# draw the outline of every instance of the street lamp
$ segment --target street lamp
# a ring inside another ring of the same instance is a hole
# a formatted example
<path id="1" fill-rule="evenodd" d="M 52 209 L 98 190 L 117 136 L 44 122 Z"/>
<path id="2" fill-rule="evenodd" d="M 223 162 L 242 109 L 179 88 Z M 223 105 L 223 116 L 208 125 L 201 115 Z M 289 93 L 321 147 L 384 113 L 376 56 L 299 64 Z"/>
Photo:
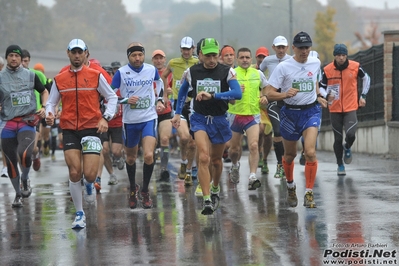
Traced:
<path id="1" fill-rule="evenodd" d="M 293 38 L 293 5 L 292 0 L 288 0 L 288 5 L 289 23 L 289 35 L 287 39 L 290 40 Z M 268 3 L 263 3 L 262 6 L 267 8 L 271 8 L 272 6 Z"/>
<path id="2" fill-rule="evenodd" d="M 220 0 L 220 44 L 224 45 L 223 44 L 223 0 Z"/>

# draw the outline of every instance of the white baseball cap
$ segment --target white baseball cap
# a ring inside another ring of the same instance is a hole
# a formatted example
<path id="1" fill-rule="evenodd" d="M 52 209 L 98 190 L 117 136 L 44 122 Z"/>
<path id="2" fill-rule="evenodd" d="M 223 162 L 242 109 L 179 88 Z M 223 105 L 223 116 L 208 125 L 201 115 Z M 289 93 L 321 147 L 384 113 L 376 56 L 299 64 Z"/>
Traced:
<path id="1" fill-rule="evenodd" d="M 309 54 L 310 57 L 314 57 L 319 58 L 319 55 L 317 51 L 311 50 Z"/>
<path id="2" fill-rule="evenodd" d="M 79 48 L 83 50 L 83 51 L 87 50 L 87 47 L 83 40 L 79 39 L 75 39 L 71 40 L 71 41 L 68 46 L 68 50 L 71 50 L 75 48 Z"/>
<path id="3" fill-rule="evenodd" d="M 190 37 L 186 36 L 187 37 L 184 37 L 181 41 L 180 47 L 183 48 L 191 48 L 195 46 L 194 44 L 194 40 Z"/>
<path id="4" fill-rule="evenodd" d="M 274 39 L 273 44 L 275 46 L 288 46 L 288 42 L 286 38 L 283 36 L 278 36 Z"/>

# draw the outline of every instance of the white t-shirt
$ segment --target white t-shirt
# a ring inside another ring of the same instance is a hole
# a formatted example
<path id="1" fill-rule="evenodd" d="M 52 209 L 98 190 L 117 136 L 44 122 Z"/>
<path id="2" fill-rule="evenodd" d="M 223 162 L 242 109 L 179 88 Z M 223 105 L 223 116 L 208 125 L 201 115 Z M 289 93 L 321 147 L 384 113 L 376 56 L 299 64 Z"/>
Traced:
<path id="1" fill-rule="evenodd" d="M 284 99 L 284 103 L 291 105 L 306 105 L 314 103 L 317 98 L 316 88 L 318 81 L 320 70 L 320 59 L 313 57 L 309 57 L 305 63 L 298 63 L 293 57 L 277 65 L 269 79 L 269 84 L 277 89 L 280 88 L 282 93 L 287 92 L 291 88 L 295 88 L 299 90 L 295 97 Z"/>
<path id="2" fill-rule="evenodd" d="M 264 58 L 259 68 L 262 72 L 265 72 L 267 68 L 269 71 L 269 77 L 270 77 L 277 65 L 282 62 L 292 57 L 291 55 L 286 54 L 283 58 L 279 58 L 275 55 L 268 56 Z"/>

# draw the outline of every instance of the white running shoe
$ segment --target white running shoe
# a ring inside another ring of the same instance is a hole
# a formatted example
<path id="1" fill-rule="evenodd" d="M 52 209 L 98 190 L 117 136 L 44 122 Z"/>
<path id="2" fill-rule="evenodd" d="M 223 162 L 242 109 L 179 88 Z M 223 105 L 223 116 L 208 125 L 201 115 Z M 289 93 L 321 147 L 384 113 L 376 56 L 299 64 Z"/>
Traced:
<path id="1" fill-rule="evenodd" d="M 116 185 L 118 183 L 118 179 L 117 179 L 115 174 L 111 174 L 113 175 L 110 175 L 108 183 L 108 185 Z"/>
<path id="2" fill-rule="evenodd" d="M 240 165 L 238 162 L 238 167 L 232 166 L 229 172 L 230 180 L 231 183 L 239 183 L 240 175 L 239 171 L 240 169 Z"/>
<path id="3" fill-rule="evenodd" d="M 85 227 L 86 225 L 86 219 L 85 215 L 83 211 L 78 211 L 77 213 L 76 211 L 76 216 L 74 222 L 72 224 L 72 229 L 81 229 Z"/>
<path id="4" fill-rule="evenodd" d="M 7 167 L 3 167 L 1 174 L 1 177 L 8 178 L 9 177 L 8 174 L 8 168 Z"/>

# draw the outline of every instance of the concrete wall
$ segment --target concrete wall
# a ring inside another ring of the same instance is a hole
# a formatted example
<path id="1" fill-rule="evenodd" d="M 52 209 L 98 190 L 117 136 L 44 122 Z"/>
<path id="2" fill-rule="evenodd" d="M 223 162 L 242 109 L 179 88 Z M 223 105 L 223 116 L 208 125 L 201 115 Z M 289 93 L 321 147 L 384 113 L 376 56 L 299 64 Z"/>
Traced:
<path id="1" fill-rule="evenodd" d="M 373 122 L 373 125 L 359 125 L 356 135 L 356 139 L 354 144 L 351 151 L 371 154 L 386 154 L 391 153 L 389 139 L 390 128 L 382 121 L 378 124 Z M 318 140 L 318 149 L 322 150 L 333 151 L 333 144 L 334 140 L 333 133 L 331 127 L 322 128 L 319 135 Z M 397 146 L 399 152 L 399 134 L 397 134 Z M 399 122 L 397 130 L 399 131 Z"/>

